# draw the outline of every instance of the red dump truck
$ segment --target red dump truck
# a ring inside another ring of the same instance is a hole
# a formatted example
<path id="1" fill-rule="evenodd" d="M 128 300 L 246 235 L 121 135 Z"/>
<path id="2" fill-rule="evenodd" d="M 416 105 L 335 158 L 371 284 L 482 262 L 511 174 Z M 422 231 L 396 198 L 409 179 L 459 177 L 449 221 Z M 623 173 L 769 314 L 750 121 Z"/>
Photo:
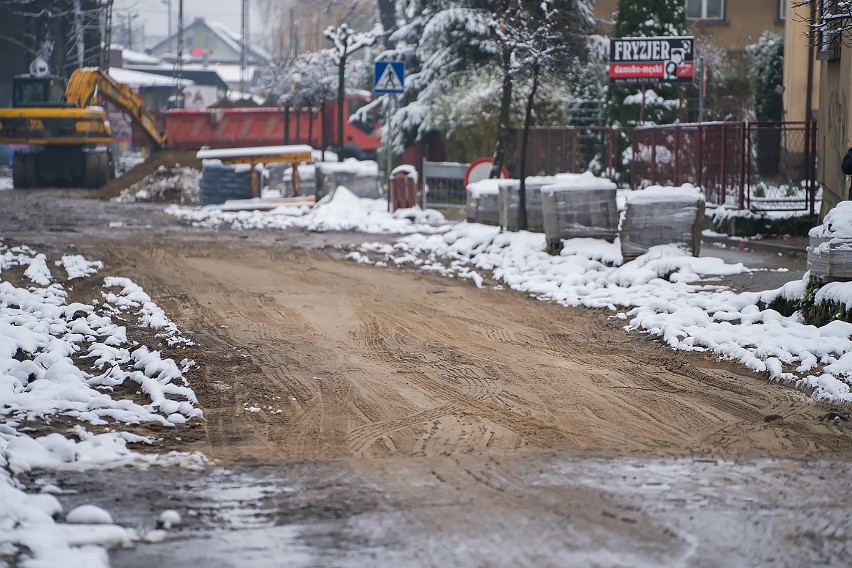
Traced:
<path id="1" fill-rule="evenodd" d="M 203 147 L 224 148 L 271 146 L 286 144 L 306 144 L 316 148 L 337 147 L 337 103 L 330 101 L 323 106 L 296 110 L 271 107 L 233 108 L 219 108 L 199 110 L 174 109 L 159 114 L 168 139 L 169 147 L 178 150 L 195 150 Z M 344 156 L 362 159 L 375 159 L 380 142 L 375 121 L 351 120 L 344 124 Z M 344 116 L 348 117 L 369 102 L 369 95 L 348 95 L 345 100 Z"/>

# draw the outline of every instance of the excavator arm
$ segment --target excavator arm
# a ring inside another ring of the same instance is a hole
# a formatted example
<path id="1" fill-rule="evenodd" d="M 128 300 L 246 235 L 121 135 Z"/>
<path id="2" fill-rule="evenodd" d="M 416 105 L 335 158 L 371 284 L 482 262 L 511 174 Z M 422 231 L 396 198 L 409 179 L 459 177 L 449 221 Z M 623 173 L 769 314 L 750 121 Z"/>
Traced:
<path id="1" fill-rule="evenodd" d="M 101 95 L 105 99 L 117 106 L 129 115 L 135 124 L 141 128 L 156 149 L 163 149 L 166 144 L 166 134 L 158 127 L 154 116 L 128 85 L 116 81 L 100 68 L 79 68 L 74 70 L 67 84 L 65 95 L 67 102 L 71 103 L 80 108 L 85 108 L 93 104 L 97 95 Z"/>

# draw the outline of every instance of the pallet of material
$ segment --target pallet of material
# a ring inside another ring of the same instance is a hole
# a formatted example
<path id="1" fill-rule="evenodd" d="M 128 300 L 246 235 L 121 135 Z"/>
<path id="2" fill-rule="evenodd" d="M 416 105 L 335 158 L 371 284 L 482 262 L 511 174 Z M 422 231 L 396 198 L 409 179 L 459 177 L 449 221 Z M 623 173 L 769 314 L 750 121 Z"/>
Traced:
<path id="1" fill-rule="evenodd" d="M 466 221 L 496 226 L 500 223 L 499 204 L 499 189 L 498 184 L 499 180 L 493 179 L 485 179 L 467 185 L 466 190 L 467 197 L 466 204 Z"/>
<path id="2" fill-rule="evenodd" d="M 582 174 L 559 174 L 552 184 L 542 187 L 541 192 L 544 230 L 549 250 L 561 250 L 561 239 L 582 238 L 597 238 L 613 242 L 618 234 L 618 212 L 616 198 L 617 186 L 611 180 L 595 176 L 589 172 Z"/>
<path id="3" fill-rule="evenodd" d="M 678 244 L 685 247 L 694 257 L 700 255 L 700 244 L 704 215 L 705 199 L 700 190 L 688 184 L 680 187 L 668 187 L 654 186 L 628 193 L 620 231 L 622 255 L 625 261 L 631 260 L 647 252 L 653 246 L 668 244 Z"/>
<path id="4" fill-rule="evenodd" d="M 807 266 L 811 276 L 826 282 L 852 280 L 852 201 L 842 201 L 827 213 L 821 225 L 813 228 L 809 231 L 809 244 L 807 258 Z"/>

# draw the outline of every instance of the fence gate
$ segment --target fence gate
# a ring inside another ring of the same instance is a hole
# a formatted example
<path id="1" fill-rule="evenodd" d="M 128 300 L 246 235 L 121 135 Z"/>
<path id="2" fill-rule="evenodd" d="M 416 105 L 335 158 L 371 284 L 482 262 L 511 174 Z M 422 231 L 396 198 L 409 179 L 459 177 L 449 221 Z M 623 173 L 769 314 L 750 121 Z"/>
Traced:
<path id="1" fill-rule="evenodd" d="M 461 208 L 466 207 L 466 190 L 464 184 L 464 178 L 469 164 L 446 162 L 436 162 L 424 161 L 422 169 L 423 175 L 422 205 L 424 209 L 428 207 Z"/>
<path id="2" fill-rule="evenodd" d="M 703 188 L 709 203 L 759 211 L 808 211 L 814 215 L 817 189 L 816 174 L 816 122 L 718 122 L 706 123 L 635 127 L 632 134 L 631 187 L 635 189 L 654 184 L 667 185 L 692 184 Z"/>

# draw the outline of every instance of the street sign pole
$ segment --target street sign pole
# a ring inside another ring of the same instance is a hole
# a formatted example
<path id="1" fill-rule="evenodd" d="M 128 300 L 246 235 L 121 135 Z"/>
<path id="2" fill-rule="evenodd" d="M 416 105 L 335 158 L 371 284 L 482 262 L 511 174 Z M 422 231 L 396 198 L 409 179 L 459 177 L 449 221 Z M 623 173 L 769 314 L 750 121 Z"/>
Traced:
<path id="1" fill-rule="evenodd" d="M 404 85 L 405 73 L 404 62 L 398 61 L 376 61 L 374 65 L 374 93 L 388 95 L 400 94 L 404 92 Z M 386 138 L 387 166 L 386 176 L 388 181 L 388 211 L 391 211 L 390 178 L 392 167 L 392 154 L 393 136 L 392 123 L 395 106 L 395 98 L 388 98 L 387 113 L 385 118 Z"/>
<path id="2" fill-rule="evenodd" d="M 386 177 L 388 181 L 388 190 L 387 194 L 388 206 L 388 212 L 391 212 L 391 186 L 390 179 L 392 168 L 392 158 L 393 134 L 392 130 L 393 104 L 395 100 L 391 94 L 390 96 L 387 115 L 386 119 L 387 123 L 387 141 L 386 145 L 387 161 Z"/>
<path id="3" fill-rule="evenodd" d="M 703 122 L 705 101 L 704 100 L 705 75 L 706 71 L 705 66 L 705 60 L 703 56 L 699 58 L 699 74 L 698 97 L 698 121 L 699 123 Z"/>

